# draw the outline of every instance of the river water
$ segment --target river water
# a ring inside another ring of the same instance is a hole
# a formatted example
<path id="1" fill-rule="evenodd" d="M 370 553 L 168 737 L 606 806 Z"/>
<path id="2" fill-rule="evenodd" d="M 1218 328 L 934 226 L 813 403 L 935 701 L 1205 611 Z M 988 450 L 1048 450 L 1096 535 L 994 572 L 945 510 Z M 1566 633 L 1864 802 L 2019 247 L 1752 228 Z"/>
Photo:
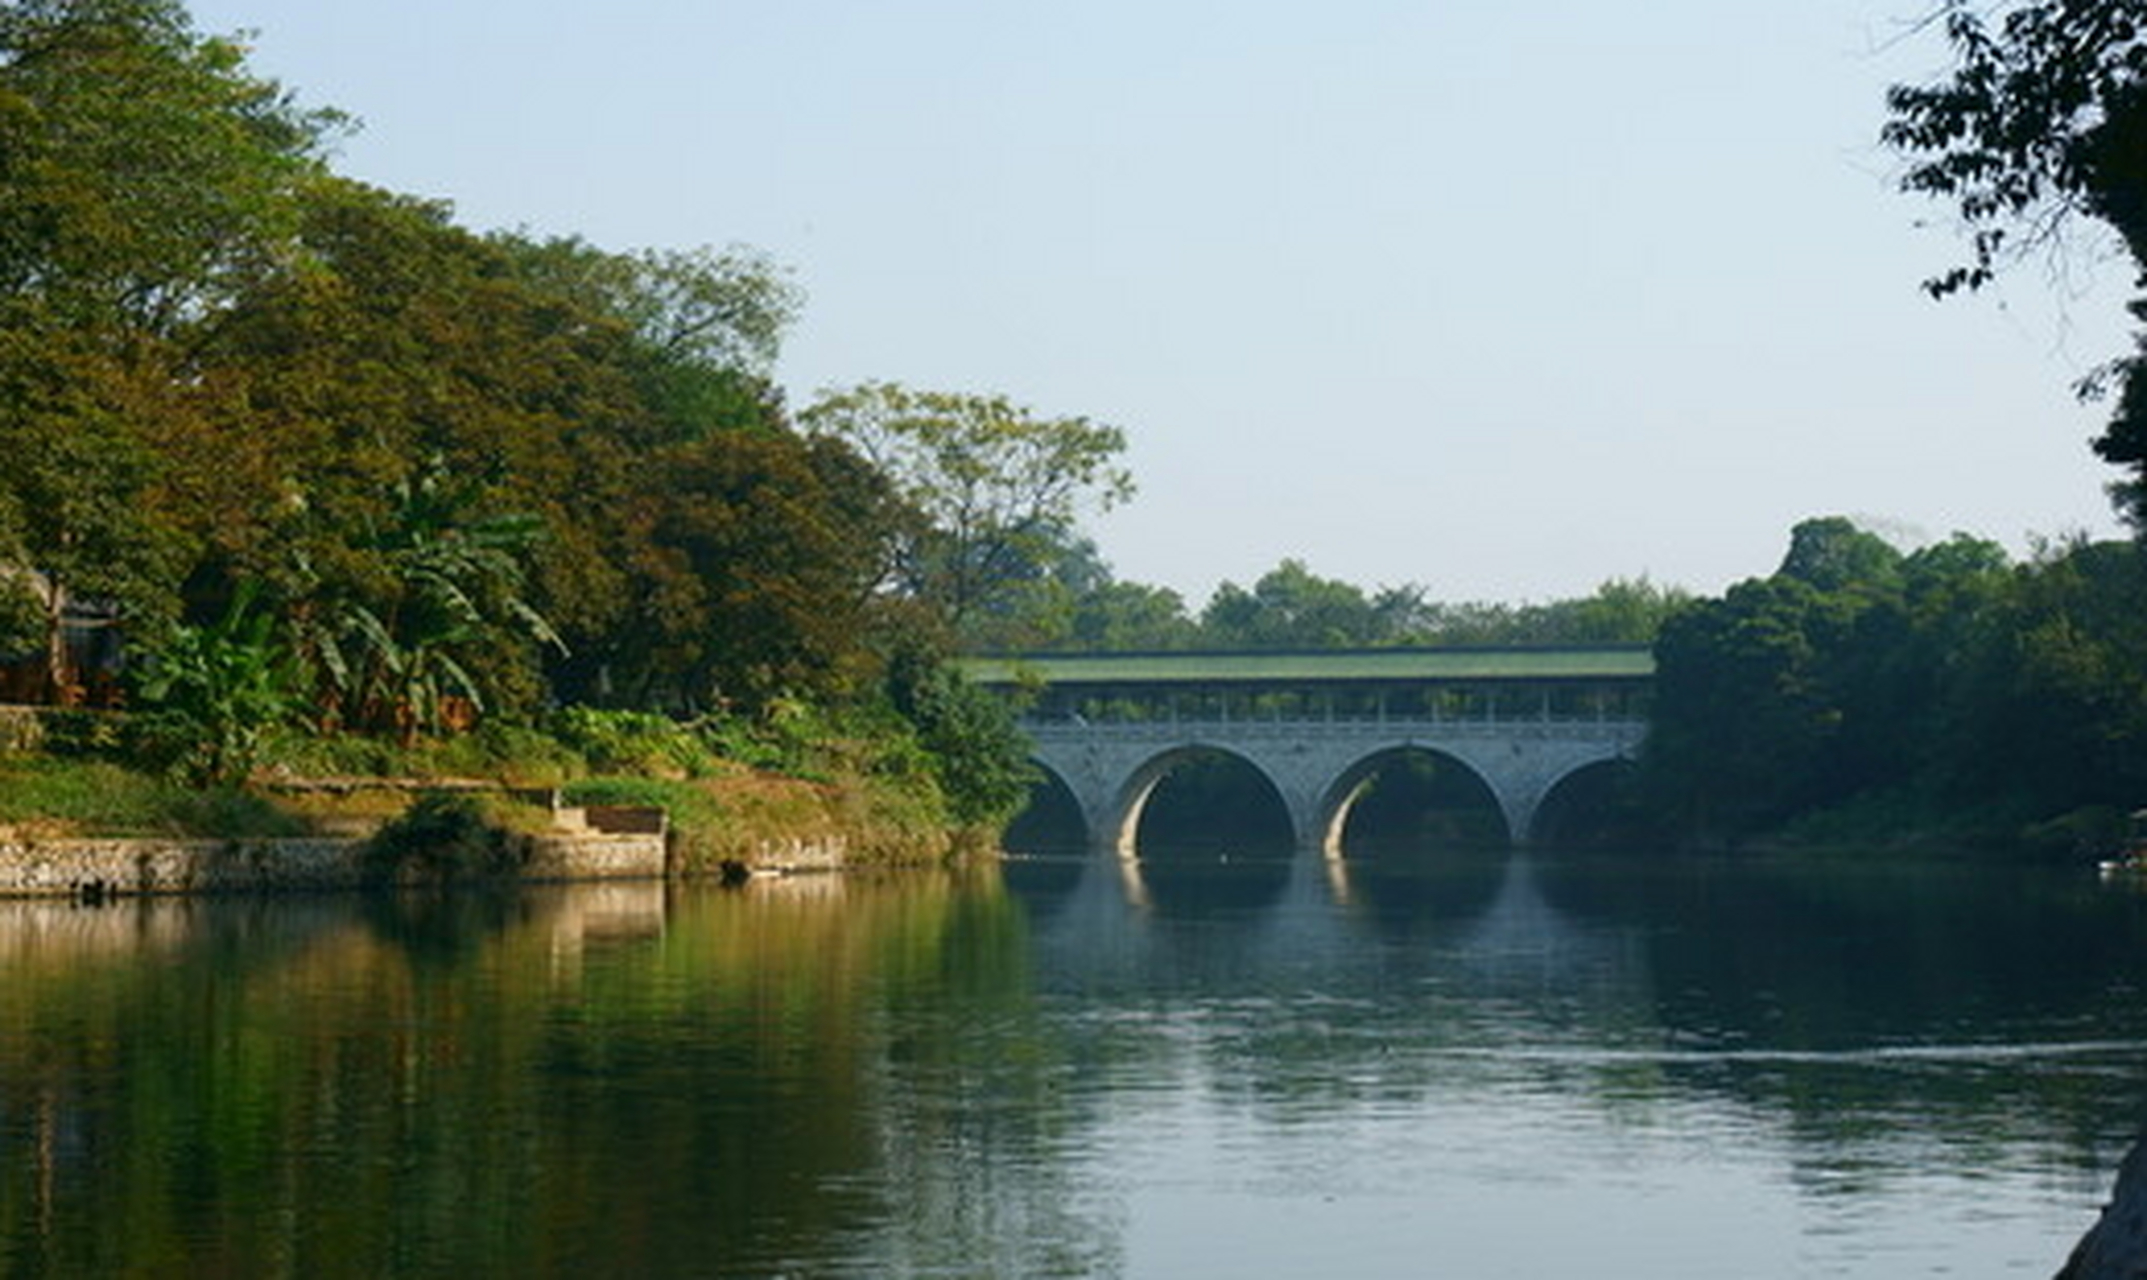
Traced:
<path id="1" fill-rule="evenodd" d="M 0 905 L 0 1275 L 13 1276 L 930 1276 L 2047 1277 L 2091 1220 L 2147 1107 L 2147 893 L 2071 872 L 1448 855 L 1377 863 L 1017 861 L 996 872 L 793 880 L 730 890 L 643 885 L 392 899 Z"/>

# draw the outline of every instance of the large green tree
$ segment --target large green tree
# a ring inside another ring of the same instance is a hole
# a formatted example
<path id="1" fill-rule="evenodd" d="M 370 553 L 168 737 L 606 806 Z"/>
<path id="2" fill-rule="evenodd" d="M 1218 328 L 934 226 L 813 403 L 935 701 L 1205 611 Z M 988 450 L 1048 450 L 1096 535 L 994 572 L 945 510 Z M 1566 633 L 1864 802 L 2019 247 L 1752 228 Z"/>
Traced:
<path id="1" fill-rule="evenodd" d="M 620 515 L 636 485 L 634 443 L 644 409 L 630 370 L 630 337 L 624 327 L 526 283 L 508 252 L 454 225 L 440 206 L 325 177 L 304 190 L 298 262 L 262 276 L 203 333 L 202 357 L 236 388 L 225 431 L 235 470 L 252 478 L 225 506 L 236 515 L 194 583 L 212 597 L 235 579 L 264 580 L 287 614 L 302 652 L 329 659 L 320 641 L 342 637 L 374 658 L 350 667 L 368 682 L 400 670 L 401 692 L 339 690 L 347 723 L 430 722 L 439 675 L 458 693 L 504 709 L 535 704 L 539 650 L 471 617 L 425 586 L 435 554 L 483 550 L 463 565 L 494 585 L 468 599 L 520 602 L 562 632 L 568 649 L 622 620 L 630 599 Z M 489 535 L 513 519 L 534 523 L 512 547 Z M 443 494 L 454 495 L 448 526 L 426 514 Z M 394 625 L 365 628 L 366 616 Z"/>
<path id="2" fill-rule="evenodd" d="M 0 456 L 0 507 L 7 540 L 0 557 L 41 601 L 48 685 L 70 682 L 59 631 L 70 602 L 87 595 L 119 608 L 139 631 L 176 612 L 177 562 L 186 556 L 185 540 L 213 518 L 209 478 L 225 467 L 204 425 L 219 384 L 194 363 L 189 333 L 246 287 L 262 264 L 287 256 L 298 216 L 294 192 L 319 171 L 319 147 L 334 117 L 300 110 L 278 86 L 247 73 L 237 44 L 197 34 L 183 8 L 170 0 L 25 0 L 0 8 Z"/>
<path id="3" fill-rule="evenodd" d="M 645 524 L 632 550 L 633 608 L 579 669 L 598 686 L 590 695 L 679 709 L 757 711 L 781 695 L 826 700 L 851 696 L 869 683 L 875 661 L 871 645 L 882 603 L 878 597 L 898 508 L 885 480 L 837 440 L 806 440 L 785 432 L 725 432 L 673 447 L 650 459 L 648 492 L 639 509 Z"/>
<path id="4" fill-rule="evenodd" d="M 1086 507 L 1109 508 L 1132 494 L 1132 478 L 1118 461 L 1126 442 L 1121 429 L 1078 417 L 1045 418 L 1001 396 L 911 390 L 893 383 L 872 382 L 824 394 L 799 416 L 806 431 L 842 440 L 890 477 L 899 495 L 925 517 L 898 545 L 897 569 L 904 588 L 941 610 L 961 638 L 990 628 L 992 614 L 1018 607 L 1022 589 Z"/>
<path id="5" fill-rule="evenodd" d="M 762 253 L 744 248 L 609 252 L 575 236 L 537 241 L 518 235 L 496 234 L 489 239 L 510 256 L 521 279 L 540 291 L 621 326 L 629 336 L 628 365 L 642 391 L 648 439 L 668 442 L 695 438 L 738 424 L 739 407 L 765 395 L 784 334 L 796 317 L 802 295 L 787 273 Z"/>
<path id="6" fill-rule="evenodd" d="M 1658 678 L 1644 769 L 1654 798 L 1689 836 L 1724 841 L 1776 831 L 1817 816 L 1850 814 L 1850 831 L 2019 842 L 2051 838 L 2060 852 L 2079 834 L 2108 830 L 2147 793 L 2147 630 L 2147 562 L 2129 544 L 2081 542 L 2047 549 L 2030 564 L 2012 565 L 1997 545 L 1961 534 L 1904 555 L 1846 521 L 1827 519 L 1800 524 L 1780 570 L 1687 606 L 1669 619 L 1656 646 Z"/>

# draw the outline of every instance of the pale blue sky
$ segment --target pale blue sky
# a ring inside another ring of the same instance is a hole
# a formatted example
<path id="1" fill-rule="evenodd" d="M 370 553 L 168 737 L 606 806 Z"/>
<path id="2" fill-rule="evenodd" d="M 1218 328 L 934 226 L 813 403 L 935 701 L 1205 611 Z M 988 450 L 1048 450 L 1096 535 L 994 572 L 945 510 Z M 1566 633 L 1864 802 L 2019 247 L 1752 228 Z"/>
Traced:
<path id="1" fill-rule="evenodd" d="M 1885 85 L 1943 67 L 1935 41 L 1895 39 L 1921 0 L 1491 4 L 1367 0 L 1022 4 L 976 0 L 610 0 L 606 2 L 195 0 L 202 30 L 255 29 L 255 69 L 365 121 L 338 161 L 354 177 L 453 202 L 467 225 L 581 234 L 608 248 L 748 243 L 792 268 L 808 299 L 778 372 L 797 406 L 820 388 L 870 378 L 1009 395 L 1047 414 L 1083 414 L 1125 428 L 1140 496 L 1088 525 L 1121 577 L 1177 587 L 1196 607 L 1221 579 L 1247 583 L 1288 555 L 1367 587 L 1418 581 L 1438 599 L 1549 600 L 1637 574 L 1707 592 L 1774 567 L 1796 519 L 1846 513 L 1914 536 L 1969 530 L 2023 550 L 2030 535 L 2114 531 L 2101 487 L 2113 474 L 2087 452 L 2100 415 L 2069 400 L 2071 381 L 2124 346 L 2122 265 L 2067 283 L 2026 268 L 1991 296 L 1935 305 L 1915 287 L 1960 249 L 1945 210 L 1894 192 L 1895 159 L 1875 147 Z"/>

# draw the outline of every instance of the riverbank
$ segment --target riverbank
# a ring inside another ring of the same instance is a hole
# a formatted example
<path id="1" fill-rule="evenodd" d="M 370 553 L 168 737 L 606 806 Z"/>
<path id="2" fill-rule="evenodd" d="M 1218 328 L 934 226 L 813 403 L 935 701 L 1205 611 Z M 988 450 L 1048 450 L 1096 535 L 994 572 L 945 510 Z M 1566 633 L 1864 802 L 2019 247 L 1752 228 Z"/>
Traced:
<path id="1" fill-rule="evenodd" d="M 831 753 L 805 761 L 814 776 L 798 776 L 701 752 L 688 758 L 597 759 L 609 772 L 591 772 L 589 757 L 546 738 L 491 744 L 457 743 L 377 758 L 292 751 L 235 786 L 191 789 L 161 774 L 83 750 L 0 749 L 0 896 L 106 897 L 111 895 L 344 889 L 366 883 L 503 878 L 533 881 L 713 877 L 943 862 L 990 841 L 951 825 L 936 790 L 916 776 L 852 765 Z M 344 771 L 308 772 L 326 763 Z"/>

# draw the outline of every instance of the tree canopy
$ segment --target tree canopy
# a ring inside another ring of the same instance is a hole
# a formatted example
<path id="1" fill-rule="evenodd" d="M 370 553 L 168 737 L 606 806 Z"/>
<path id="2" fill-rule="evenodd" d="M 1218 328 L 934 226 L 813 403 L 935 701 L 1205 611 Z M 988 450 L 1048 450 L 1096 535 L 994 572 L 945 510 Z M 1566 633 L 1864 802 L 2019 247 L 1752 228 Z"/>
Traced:
<path id="1" fill-rule="evenodd" d="M 1117 461 L 1126 444 L 1122 430 L 1079 417 L 1046 418 L 1001 396 L 911 390 L 889 382 L 869 382 L 823 394 L 799 416 L 807 431 L 846 442 L 891 478 L 897 493 L 923 516 L 898 544 L 897 569 L 905 589 L 943 610 L 959 634 L 986 628 L 992 614 L 1006 612 L 1088 505 L 1106 509 L 1132 495 L 1132 477 Z"/>
<path id="2" fill-rule="evenodd" d="M 1668 620 L 1656 645 L 1657 687 L 1644 765 L 1654 805 L 1691 837 L 1730 842 L 1861 807 L 1917 834 L 1948 833 L 2007 840 L 2052 836 L 2062 852 L 2082 814 L 2123 815 L 2147 789 L 2141 746 L 2147 745 L 2147 653 L 2138 619 L 2146 615 L 2147 564 L 2126 544 L 2065 543 L 2017 566 L 1993 543 L 1960 534 L 1905 554 L 1843 519 L 1800 523 L 1779 571 L 1683 607 Z"/>
<path id="3" fill-rule="evenodd" d="M 801 705 L 858 716 L 877 733 L 960 741 L 968 763 L 940 780 L 960 820 L 1004 808 L 1006 740 L 994 737 L 918 639 L 952 632 L 917 615 L 974 599 L 966 583 L 1004 563 L 995 546 L 1028 546 L 1021 525 L 1069 513 L 1075 490 L 1126 486 L 1108 461 L 1123 437 L 1077 420 L 1042 421 L 990 397 L 930 397 L 962 439 L 934 441 L 939 472 L 905 473 L 831 434 L 799 430 L 770 375 L 802 297 L 785 270 L 750 248 L 610 251 L 579 239 L 468 231 L 446 207 L 337 176 L 323 150 L 345 121 L 250 73 L 238 42 L 199 34 L 177 0 L 29 0 L 0 7 L 0 455 L 0 658 L 32 658 L 54 700 L 78 693 L 61 633 L 80 601 L 124 626 L 137 705 L 220 744 L 201 767 L 218 776 L 239 771 L 263 719 L 294 713 L 318 730 L 412 735 L 451 730 L 480 715 L 527 723 L 558 702 L 758 718 Z M 923 549 L 966 585 L 904 599 L 888 589 L 903 552 Z M 907 655 L 902 699 L 889 687 L 889 654 Z"/>

